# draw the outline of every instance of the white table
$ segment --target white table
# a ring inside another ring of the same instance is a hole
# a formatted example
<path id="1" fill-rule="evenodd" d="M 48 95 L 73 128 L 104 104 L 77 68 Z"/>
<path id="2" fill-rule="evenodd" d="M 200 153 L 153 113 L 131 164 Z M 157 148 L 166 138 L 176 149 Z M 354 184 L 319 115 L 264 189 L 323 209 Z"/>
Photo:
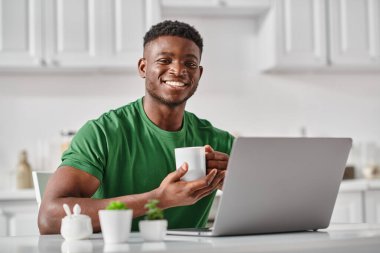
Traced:
<path id="1" fill-rule="evenodd" d="M 304 232 L 261 235 L 240 236 L 213 238 L 173 236 L 167 236 L 163 242 L 153 243 L 143 242 L 138 233 L 132 233 L 128 243 L 115 245 L 104 245 L 101 234 L 95 234 L 88 240 L 70 242 L 64 241 L 60 235 L 52 235 L 21 237 L 0 237 L 0 252 L 11 252 L 26 253 L 35 252 L 44 253 L 67 252 L 95 252 L 150 252 L 154 251 L 159 252 L 195 252 L 199 253 L 206 252 L 289 252 L 329 252 L 340 253 L 359 252 L 363 253 L 370 252 L 380 252 L 380 225 L 360 224 L 343 224 L 341 225 L 332 225 L 327 229 L 316 232 Z"/>

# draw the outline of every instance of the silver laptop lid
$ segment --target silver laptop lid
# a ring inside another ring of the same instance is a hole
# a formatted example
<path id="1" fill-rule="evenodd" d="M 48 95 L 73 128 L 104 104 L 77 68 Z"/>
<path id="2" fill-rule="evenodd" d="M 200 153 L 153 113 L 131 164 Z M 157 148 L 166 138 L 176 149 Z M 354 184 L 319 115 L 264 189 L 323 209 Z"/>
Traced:
<path id="1" fill-rule="evenodd" d="M 224 184 L 223 193 L 214 225 L 213 235 L 232 235 L 310 230 L 328 227 L 329 223 L 352 142 L 351 138 L 269 138 L 237 137 L 234 143 L 228 166 L 227 173 Z"/>

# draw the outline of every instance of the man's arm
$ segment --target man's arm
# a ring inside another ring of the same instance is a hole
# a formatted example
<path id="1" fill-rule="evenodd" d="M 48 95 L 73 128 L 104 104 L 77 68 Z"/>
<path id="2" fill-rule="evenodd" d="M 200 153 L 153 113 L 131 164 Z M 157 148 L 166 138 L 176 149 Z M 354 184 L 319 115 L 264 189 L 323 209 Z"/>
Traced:
<path id="1" fill-rule="evenodd" d="M 133 216 L 137 217 L 145 214 L 144 206 L 149 199 L 158 199 L 160 202 L 159 207 L 164 209 L 176 206 L 192 205 L 215 190 L 218 186 L 223 178 L 217 173 L 217 170 L 210 171 L 206 176 L 198 180 L 189 182 L 181 181 L 180 178 L 187 172 L 188 168 L 187 164 L 183 164 L 182 168 L 171 173 L 164 179 L 158 188 L 146 193 L 123 196 L 107 199 L 94 199 L 90 198 L 96 191 L 100 183 L 97 178 L 85 172 L 75 168 L 67 166 L 63 166 L 58 169 L 51 178 L 45 190 L 43 199 L 39 210 L 38 223 L 39 229 L 41 234 L 60 233 L 61 220 L 65 215 L 62 205 L 66 202 L 71 208 L 77 203 L 80 205 L 83 213 L 91 217 L 94 232 L 100 232 L 100 224 L 98 216 L 98 210 L 104 209 L 109 202 L 116 200 L 121 201 L 127 204 L 129 208 L 133 209 Z"/>

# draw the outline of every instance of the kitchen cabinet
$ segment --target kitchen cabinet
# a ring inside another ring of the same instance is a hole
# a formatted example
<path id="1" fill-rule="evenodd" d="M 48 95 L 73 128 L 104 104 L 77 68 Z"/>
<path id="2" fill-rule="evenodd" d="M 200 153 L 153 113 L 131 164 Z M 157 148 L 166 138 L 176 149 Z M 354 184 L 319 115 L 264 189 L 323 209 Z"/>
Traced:
<path id="1" fill-rule="evenodd" d="M 336 66 L 340 66 L 367 67 L 376 66 L 380 68 L 380 18 L 380 1 L 376 0 L 329 0 L 329 27 L 330 49 L 330 57 L 331 65 Z"/>
<path id="2" fill-rule="evenodd" d="M 268 14 L 262 17 L 259 23 L 258 35 L 260 59 L 259 63 L 261 71 L 318 71 L 363 70 L 380 71 L 380 2 L 376 0 L 278 0 L 273 2 L 273 6 Z"/>
<path id="3" fill-rule="evenodd" d="M 332 223 L 359 223 L 363 222 L 368 223 L 380 223 L 380 180 L 368 180 L 363 179 L 359 180 L 351 180 L 343 181 L 341 184 L 338 196 L 335 205 L 331 220 Z"/>
<path id="4" fill-rule="evenodd" d="M 146 30 L 147 20 L 145 9 L 145 1 L 137 0 L 36 0 L 0 0 L 0 8 L 3 14 L 0 18 L 0 27 L 3 31 L 0 35 L 0 56 L 6 56 L 0 58 L 0 67 L 4 68 L 13 67 L 33 67 L 37 69 L 94 68 L 124 68 L 135 67 L 142 51 L 142 38 Z"/>
<path id="5" fill-rule="evenodd" d="M 380 223 L 380 189 L 378 190 L 369 191 L 365 193 L 366 195 L 366 205 L 365 207 L 366 213 L 365 215 L 367 222 L 372 223 Z"/>
<path id="6" fill-rule="evenodd" d="M 279 1 L 274 1 L 271 9 L 268 14 L 262 17 L 259 22 L 258 38 L 259 48 L 259 63 L 261 70 L 272 70 L 313 69 L 325 67 L 327 62 L 326 57 L 326 31 L 325 27 L 326 19 L 326 10 L 325 1 L 321 0 L 281 0 Z"/>
<path id="7" fill-rule="evenodd" d="M 0 208 L 0 237 L 2 236 L 6 236 L 7 234 L 7 219 L 3 211 Z"/>
<path id="8" fill-rule="evenodd" d="M 364 221 L 363 205 L 364 201 L 364 197 L 361 191 L 356 192 L 343 192 L 339 193 L 336 202 L 331 220 L 334 223 L 363 223 Z"/>
<path id="9" fill-rule="evenodd" d="M 42 64 L 50 67 L 67 66 L 74 66 L 78 67 L 89 66 L 95 66 L 101 61 L 102 53 L 101 33 L 103 20 L 102 16 L 101 1 L 81 0 L 67 0 L 63 1 L 57 0 L 45 0 L 44 2 L 46 11 L 43 20 L 45 30 L 44 35 L 44 49 L 42 57 Z"/>
<path id="10" fill-rule="evenodd" d="M 38 214 L 38 206 L 35 198 L 35 194 L 33 189 L 28 190 L 8 191 L 0 191 L 0 236 L 15 236 L 34 235 L 38 235 L 39 233 L 37 222 Z"/>
<path id="11" fill-rule="evenodd" d="M 41 44 L 42 46 L 41 35 L 42 32 L 41 27 L 41 0 L 0 0 L 0 67 L 35 67 L 40 65 L 41 55 Z"/>

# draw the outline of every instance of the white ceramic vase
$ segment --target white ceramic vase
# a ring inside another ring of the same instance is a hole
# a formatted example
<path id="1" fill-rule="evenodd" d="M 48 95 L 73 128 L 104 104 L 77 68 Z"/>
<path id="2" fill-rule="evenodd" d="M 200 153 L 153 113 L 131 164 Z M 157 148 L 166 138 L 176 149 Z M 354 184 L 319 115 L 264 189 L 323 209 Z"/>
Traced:
<path id="1" fill-rule="evenodd" d="M 139 223 L 139 228 L 141 236 L 145 241 L 162 241 L 165 237 L 168 224 L 167 220 L 163 219 L 164 220 L 141 220 Z"/>
<path id="2" fill-rule="evenodd" d="M 62 219 L 60 233 L 61 231 L 61 234 L 65 240 L 80 240 L 89 238 L 92 234 L 93 230 L 90 217 L 86 215 L 73 215 L 70 217 L 67 216 Z"/>
<path id="3" fill-rule="evenodd" d="M 73 211 L 74 212 L 72 215 L 68 205 L 64 203 L 65 212 L 67 212 L 67 216 L 62 219 L 61 224 L 60 232 L 64 239 L 69 241 L 76 240 L 80 240 L 89 238 L 93 234 L 93 230 L 91 218 L 87 215 L 81 214 L 81 209 L 79 205 L 75 204 Z"/>
<path id="4" fill-rule="evenodd" d="M 99 210 L 99 217 L 104 243 L 109 244 L 123 243 L 127 241 L 130 235 L 133 212 L 131 208 L 127 210 Z"/>

